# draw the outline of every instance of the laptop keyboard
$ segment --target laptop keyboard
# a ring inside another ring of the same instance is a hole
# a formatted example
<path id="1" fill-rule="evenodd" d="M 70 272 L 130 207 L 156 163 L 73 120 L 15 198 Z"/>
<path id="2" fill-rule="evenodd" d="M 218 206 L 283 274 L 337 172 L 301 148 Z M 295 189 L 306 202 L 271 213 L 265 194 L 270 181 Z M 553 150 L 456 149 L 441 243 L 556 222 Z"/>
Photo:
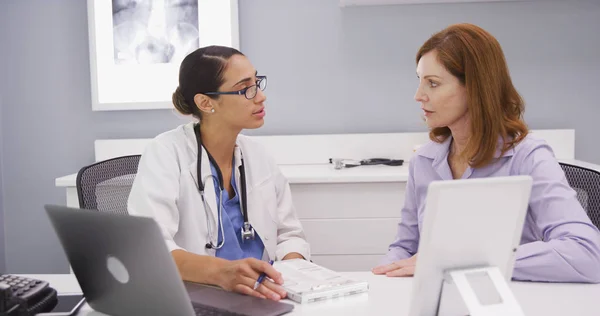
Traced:
<path id="1" fill-rule="evenodd" d="M 195 305 L 194 308 L 195 314 L 198 316 L 243 316 L 243 314 L 240 314 L 227 311 L 204 305 Z"/>

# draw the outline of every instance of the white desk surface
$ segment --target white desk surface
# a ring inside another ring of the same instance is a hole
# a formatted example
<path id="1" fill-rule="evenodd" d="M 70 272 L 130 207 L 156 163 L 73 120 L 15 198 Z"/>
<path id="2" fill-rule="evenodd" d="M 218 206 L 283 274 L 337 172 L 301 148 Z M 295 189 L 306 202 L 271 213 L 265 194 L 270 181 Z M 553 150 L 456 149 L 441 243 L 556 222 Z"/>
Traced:
<path id="1" fill-rule="evenodd" d="M 383 165 L 367 166 L 363 166 L 338 170 L 334 169 L 332 164 L 314 164 L 310 165 L 279 165 L 280 169 L 289 182 L 293 184 L 314 183 L 345 183 L 368 182 L 406 182 L 408 178 L 408 169 L 407 164 L 400 166 L 389 166 Z M 54 182 L 57 187 L 74 187 L 76 184 L 76 174 L 72 174 L 58 178 Z"/>
<path id="2" fill-rule="evenodd" d="M 293 312 L 286 315 L 325 315 L 329 316 L 342 315 L 408 315 L 410 293 L 412 289 L 412 278 L 390 278 L 383 276 L 376 276 L 369 272 L 349 272 L 344 273 L 356 279 L 367 280 L 370 284 L 370 291 L 366 293 L 333 300 L 311 303 L 302 305 L 294 303 L 296 305 Z M 511 282 L 511 287 L 527 316 L 554 316 L 575 315 L 580 316 L 600 314 L 600 306 L 598 302 L 600 295 L 600 284 L 563 284 Z M 25 275 L 29 277 L 47 280 L 60 293 L 80 293 L 80 288 L 73 274 L 65 274 L 63 275 Z M 77 316 L 100 316 L 104 314 L 94 311 L 86 304 L 79 312 Z"/>

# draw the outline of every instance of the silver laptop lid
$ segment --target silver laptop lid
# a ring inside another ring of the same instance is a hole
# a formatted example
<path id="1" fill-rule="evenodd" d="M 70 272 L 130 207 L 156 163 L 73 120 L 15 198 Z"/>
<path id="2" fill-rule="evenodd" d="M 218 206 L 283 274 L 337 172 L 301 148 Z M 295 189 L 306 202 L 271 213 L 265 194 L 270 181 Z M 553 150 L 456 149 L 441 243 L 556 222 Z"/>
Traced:
<path id="1" fill-rule="evenodd" d="M 112 315 L 195 315 L 189 297 L 172 258 L 169 253 L 154 219 L 124 215 L 106 214 L 95 211 L 75 209 L 62 206 L 45 205 L 47 212 L 85 296 L 91 307 L 98 311 Z"/>

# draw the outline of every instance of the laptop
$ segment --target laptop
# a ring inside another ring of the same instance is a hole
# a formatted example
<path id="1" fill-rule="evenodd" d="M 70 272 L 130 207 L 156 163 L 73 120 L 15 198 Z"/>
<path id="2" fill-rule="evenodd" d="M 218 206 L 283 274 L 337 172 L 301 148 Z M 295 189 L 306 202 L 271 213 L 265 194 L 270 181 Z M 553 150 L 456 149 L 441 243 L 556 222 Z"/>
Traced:
<path id="1" fill-rule="evenodd" d="M 46 204 L 45 208 L 88 303 L 94 310 L 111 315 L 183 315 L 222 315 L 275 316 L 285 314 L 293 310 L 294 305 L 228 292 L 215 287 L 183 282 L 175 264 L 166 246 L 159 227 L 152 218 L 121 215 Z"/>

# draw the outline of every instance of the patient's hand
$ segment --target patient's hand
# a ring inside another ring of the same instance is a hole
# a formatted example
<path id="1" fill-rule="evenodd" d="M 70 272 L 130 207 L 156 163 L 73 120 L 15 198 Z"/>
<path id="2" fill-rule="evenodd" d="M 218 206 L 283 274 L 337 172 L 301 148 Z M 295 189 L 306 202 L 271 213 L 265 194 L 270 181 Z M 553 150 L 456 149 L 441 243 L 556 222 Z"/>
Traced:
<path id="1" fill-rule="evenodd" d="M 380 275 L 384 274 L 389 277 L 400 277 L 413 276 L 415 271 L 415 267 L 418 253 L 410 258 L 397 261 L 393 263 L 376 267 L 371 271 L 375 274 Z"/>

